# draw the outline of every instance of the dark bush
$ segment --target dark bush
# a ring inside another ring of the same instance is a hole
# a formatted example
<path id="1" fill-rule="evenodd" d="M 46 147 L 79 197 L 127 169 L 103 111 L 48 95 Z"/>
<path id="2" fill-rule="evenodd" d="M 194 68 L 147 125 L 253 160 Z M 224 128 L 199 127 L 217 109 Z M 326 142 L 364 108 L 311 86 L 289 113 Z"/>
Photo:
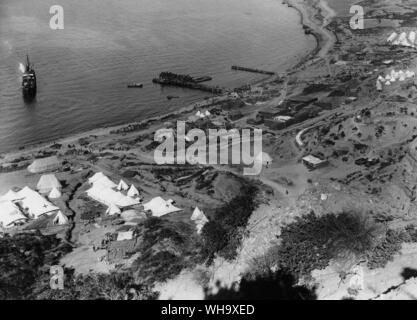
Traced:
<path id="1" fill-rule="evenodd" d="M 215 253 L 217 253 L 225 258 L 230 260 L 235 257 L 248 221 L 252 213 L 257 208 L 256 198 L 258 190 L 256 186 L 246 183 L 242 183 L 243 184 L 240 195 L 232 199 L 232 200 L 216 210 L 212 221 L 206 224 L 202 229 L 203 247 L 203 253 L 209 258 L 209 262 L 213 258 Z"/>
<path id="2" fill-rule="evenodd" d="M 384 233 L 383 227 L 371 219 L 359 213 L 351 212 L 345 212 L 338 214 L 329 214 L 318 217 L 312 211 L 310 214 L 297 218 L 297 220 L 283 228 L 280 238 L 281 243 L 276 249 L 276 262 L 279 267 L 301 277 L 310 275 L 312 270 L 325 268 L 329 263 L 331 259 L 348 259 L 353 256 L 357 258 L 366 257 L 369 252 L 374 249 L 375 240 L 379 235 Z"/>

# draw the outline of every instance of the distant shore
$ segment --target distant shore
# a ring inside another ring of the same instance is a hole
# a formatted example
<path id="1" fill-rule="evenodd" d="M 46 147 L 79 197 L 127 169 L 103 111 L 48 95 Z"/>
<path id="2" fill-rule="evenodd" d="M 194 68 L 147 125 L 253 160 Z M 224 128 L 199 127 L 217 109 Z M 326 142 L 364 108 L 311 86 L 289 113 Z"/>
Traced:
<path id="1" fill-rule="evenodd" d="M 6 159 L 17 157 L 22 154 L 39 151 L 54 143 L 65 144 L 69 144 L 74 142 L 81 138 L 87 137 L 92 135 L 99 136 L 110 134 L 113 131 L 126 127 L 136 125 L 144 125 L 158 121 L 169 121 L 169 118 L 182 114 L 190 112 L 222 100 L 227 98 L 227 93 L 203 100 L 199 100 L 172 112 L 144 119 L 144 120 L 116 125 L 105 126 L 82 132 L 61 137 L 53 140 L 41 141 L 37 143 L 15 148 L 9 151 L 0 153 L 0 157 Z M 303 27 L 306 25 L 312 29 L 311 34 L 316 40 L 316 45 L 309 53 L 304 56 L 294 65 L 288 68 L 283 74 L 293 74 L 301 67 L 318 56 L 318 55 L 326 45 L 332 45 L 332 43 L 328 44 L 322 26 L 318 25 L 310 17 L 314 16 L 316 10 L 305 5 L 302 1 L 292 0 L 283 0 L 282 3 L 297 11 L 300 16 L 300 23 Z M 251 82 L 250 85 L 255 86 L 259 86 L 270 82 L 276 80 L 277 76 L 268 76 L 263 79 Z M 321 5 L 328 2 L 321 0 L 320 5 L 322 10 L 326 10 L 326 6 Z"/>

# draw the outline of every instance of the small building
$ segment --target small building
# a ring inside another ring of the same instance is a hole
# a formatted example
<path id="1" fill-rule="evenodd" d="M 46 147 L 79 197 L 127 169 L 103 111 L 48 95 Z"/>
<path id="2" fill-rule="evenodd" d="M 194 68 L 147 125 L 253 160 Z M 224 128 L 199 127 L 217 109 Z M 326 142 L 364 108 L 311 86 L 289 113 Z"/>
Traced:
<path id="1" fill-rule="evenodd" d="M 313 170 L 324 166 L 328 164 L 328 161 L 326 160 L 319 159 L 319 158 L 312 155 L 309 155 L 302 158 L 302 162 L 309 170 Z"/>
<path id="2" fill-rule="evenodd" d="M 285 123 L 293 119 L 293 117 L 284 115 L 281 115 L 274 117 L 273 121 L 281 122 Z"/>
<path id="3" fill-rule="evenodd" d="M 240 119 L 244 116 L 243 115 L 239 110 L 234 110 L 229 113 L 229 117 L 231 121 L 235 121 Z"/>
<path id="4" fill-rule="evenodd" d="M 298 96 L 294 96 L 287 99 L 286 104 L 287 108 L 292 110 L 294 111 L 298 111 L 310 104 L 317 101 L 319 99 L 316 97 L 312 97 L 304 95 L 296 95 Z"/>
<path id="5" fill-rule="evenodd" d="M 280 115 L 280 111 L 281 112 L 283 111 L 276 108 L 266 108 L 268 109 L 261 110 L 258 112 L 257 117 L 264 119 L 262 120 L 270 119 L 272 119 L 271 120 Z"/>

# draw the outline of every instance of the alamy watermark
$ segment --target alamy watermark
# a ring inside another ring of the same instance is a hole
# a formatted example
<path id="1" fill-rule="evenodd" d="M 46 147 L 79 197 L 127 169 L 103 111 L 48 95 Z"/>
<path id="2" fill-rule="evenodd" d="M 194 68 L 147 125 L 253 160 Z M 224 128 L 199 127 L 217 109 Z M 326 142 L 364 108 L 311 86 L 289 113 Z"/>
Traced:
<path id="1" fill-rule="evenodd" d="M 50 288 L 53 290 L 63 290 L 64 288 L 64 270 L 61 266 L 57 265 L 53 265 L 55 266 L 51 266 L 50 271 L 51 278 L 50 279 Z"/>
<path id="2" fill-rule="evenodd" d="M 356 30 L 358 29 L 363 30 L 364 28 L 364 9 L 362 6 L 358 5 L 353 5 L 352 7 L 351 5 L 350 12 L 351 14 L 355 14 L 351 17 L 349 24 L 351 29 Z"/>
<path id="3" fill-rule="evenodd" d="M 194 164 L 211 165 L 224 164 L 245 165 L 243 172 L 244 175 L 259 175 L 264 164 L 268 165 L 269 159 L 263 159 L 262 144 L 262 129 L 241 129 L 240 131 L 236 129 L 207 129 L 208 137 L 205 131 L 197 128 L 191 129 L 186 134 L 186 125 L 185 121 L 177 121 L 176 134 L 173 129 L 160 129 L 155 134 L 154 140 L 161 143 L 154 151 L 154 159 L 157 164 Z"/>
<path id="4" fill-rule="evenodd" d="M 63 30 L 64 28 L 64 10 L 62 6 L 58 5 L 54 5 L 50 7 L 49 13 L 53 15 L 50 20 L 49 23 L 50 28 L 53 30 Z"/>

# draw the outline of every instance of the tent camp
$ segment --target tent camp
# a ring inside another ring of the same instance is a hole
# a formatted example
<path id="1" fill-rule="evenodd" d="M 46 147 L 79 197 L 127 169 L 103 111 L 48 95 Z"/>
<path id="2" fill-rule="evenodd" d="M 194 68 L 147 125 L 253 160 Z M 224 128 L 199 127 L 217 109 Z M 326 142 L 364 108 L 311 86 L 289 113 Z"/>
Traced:
<path id="1" fill-rule="evenodd" d="M 61 185 L 60 183 L 54 174 L 49 174 L 45 175 L 42 175 L 37 185 L 37 190 L 41 193 L 43 194 L 50 193 L 52 189 L 56 188 L 55 189 L 59 190 L 61 189 Z"/>
<path id="2" fill-rule="evenodd" d="M 129 187 L 127 183 L 122 180 L 121 179 L 117 187 L 118 192 L 119 191 L 125 191 L 129 189 Z"/>
<path id="3" fill-rule="evenodd" d="M 126 196 L 119 192 L 104 186 L 100 184 L 94 184 L 93 187 L 88 190 L 87 191 L 88 196 L 97 201 L 109 207 L 112 205 L 116 205 L 117 207 L 122 208 L 126 207 L 133 206 L 139 203 L 139 201 Z"/>
<path id="4" fill-rule="evenodd" d="M 53 224 L 56 225 L 63 225 L 68 223 L 68 218 L 60 211 L 59 210 L 55 217 L 53 221 Z"/>
<path id="5" fill-rule="evenodd" d="M 16 205 L 10 201 L 3 201 L 5 202 L 0 202 L 0 226 L 2 226 L 5 228 L 9 228 L 19 224 L 24 223 L 27 219 L 20 211 Z"/>
<path id="6" fill-rule="evenodd" d="M 61 162 L 56 156 L 52 156 L 52 157 L 43 158 L 39 159 L 35 159 L 32 164 L 28 166 L 28 171 L 32 173 L 39 173 L 47 171 L 52 171 L 57 169 L 61 167 Z"/>
<path id="7" fill-rule="evenodd" d="M 61 197 L 62 195 L 60 191 L 56 188 L 54 187 L 51 191 L 48 196 L 49 199 L 57 199 Z"/>
<path id="8" fill-rule="evenodd" d="M 263 164 L 261 165 L 267 166 L 271 164 L 273 159 L 272 158 L 270 155 L 264 152 L 261 152 L 256 156 L 255 161 L 260 162 Z"/>
<path id="9" fill-rule="evenodd" d="M 121 211 L 115 204 L 111 204 L 106 211 L 106 215 L 107 214 L 111 216 L 114 215 L 122 213 L 121 212 Z"/>
<path id="10" fill-rule="evenodd" d="M 54 213 L 60 209 L 49 202 L 37 192 L 33 190 L 26 186 L 17 193 L 22 198 L 19 203 L 23 209 L 27 211 L 30 216 L 36 219 L 43 215 L 50 215 Z"/>
<path id="11" fill-rule="evenodd" d="M 97 185 L 99 185 L 103 187 L 111 188 L 115 188 L 118 186 L 113 182 L 105 175 L 101 172 L 99 172 L 95 174 L 90 178 L 89 179 L 89 183 L 94 186 Z"/>
<path id="12" fill-rule="evenodd" d="M 160 197 L 155 197 L 150 201 L 144 204 L 143 206 L 145 211 L 151 211 L 153 216 L 160 217 L 173 212 L 181 211 L 182 210 L 172 205 L 173 204 L 168 201 L 166 201 Z"/>
<path id="13" fill-rule="evenodd" d="M 136 187 L 132 184 L 127 194 L 130 197 L 135 198 L 133 197 L 137 197 L 139 196 L 139 192 Z"/>

